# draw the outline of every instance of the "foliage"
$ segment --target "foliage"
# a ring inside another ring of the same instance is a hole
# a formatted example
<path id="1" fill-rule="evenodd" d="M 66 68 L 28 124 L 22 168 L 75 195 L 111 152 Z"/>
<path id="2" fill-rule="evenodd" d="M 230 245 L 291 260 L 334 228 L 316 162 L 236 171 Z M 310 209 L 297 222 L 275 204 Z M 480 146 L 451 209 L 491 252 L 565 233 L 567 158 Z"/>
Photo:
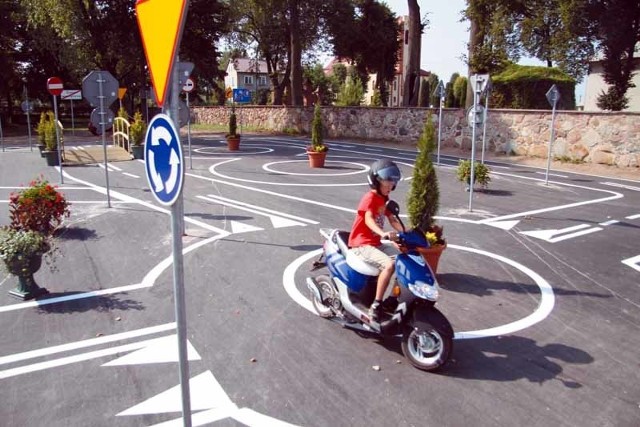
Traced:
<path id="1" fill-rule="evenodd" d="M 140 111 L 136 111 L 134 114 L 133 122 L 131 123 L 129 131 L 129 135 L 131 143 L 135 146 L 139 146 L 143 144 L 144 138 L 146 131 L 146 124 L 143 119 L 142 115 Z"/>
<path id="2" fill-rule="evenodd" d="M 36 127 L 36 131 L 38 135 L 38 143 L 41 145 L 46 145 L 45 139 L 46 135 L 47 117 L 44 111 L 40 114 L 40 118 L 38 123 Z"/>
<path id="3" fill-rule="evenodd" d="M 456 107 L 455 97 L 454 92 L 454 84 L 460 75 L 456 72 L 451 75 L 449 82 L 445 86 L 445 108 L 452 108 Z"/>
<path id="4" fill-rule="evenodd" d="M 429 77 L 428 81 L 429 83 L 430 94 L 429 101 L 429 106 L 436 107 L 434 108 L 439 108 L 440 102 L 439 94 L 436 93 L 436 89 L 440 81 L 438 75 L 433 72 Z"/>
<path id="5" fill-rule="evenodd" d="M 335 104 L 339 106 L 359 106 L 361 103 L 364 96 L 364 91 L 362 83 L 360 79 L 356 76 L 357 77 L 348 78 L 345 83 L 341 87 L 341 89 L 337 96 L 336 102 Z"/>
<path id="6" fill-rule="evenodd" d="M 46 119 L 44 123 L 44 141 L 47 151 L 53 151 L 57 150 L 58 143 L 57 142 L 55 119 L 53 112 L 49 111 L 46 114 Z M 59 133 L 62 134 L 62 132 Z"/>
<path id="7" fill-rule="evenodd" d="M 546 97 L 546 93 L 554 83 L 560 92 L 561 96 L 557 106 L 558 109 L 570 110 L 575 109 L 575 81 L 569 76 L 556 68 L 533 66 L 526 66 L 510 64 L 503 72 L 492 77 L 493 88 L 490 97 L 490 105 L 494 108 L 539 109 L 551 109 Z"/>
<path id="8" fill-rule="evenodd" d="M 383 106 L 382 98 L 381 93 L 379 89 L 374 89 L 373 94 L 371 100 L 371 106 L 376 106 L 378 107 Z"/>
<path id="9" fill-rule="evenodd" d="M 443 245 L 447 244 L 443 236 L 443 227 L 436 225 L 431 225 L 425 233 L 425 237 L 429 243 L 429 246 Z"/>
<path id="10" fill-rule="evenodd" d="M 69 204 L 64 195 L 56 190 L 56 188 L 50 184 L 44 178 L 40 177 L 31 182 L 28 187 L 18 192 L 15 192 L 10 195 L 9 206 L 11 227 L 17 230 L 27 230 L 36 231 L 46 236 L 51 236 L 60 225 L 65 217 L 70 215 Z"/>
<path id="11" fill-rule="evenodd" d="M 422 133 L 418 141 L 418 149 L 419 151 L 414 168 L 410 191 L 407 200 L 407 210 L 411 227 L 420 229 L 424 233 L 431 230 L 434 225 L 434 218 L 439 208 L 439 187 L 438 180 L 434 166 L 431 157 L 436 144 L 436 139 L 435 128 L 431 112 L 430 111 L 427 115 Z"/>
<path id="12" fill-rule="evenodd" d="M 490 180 L 490 169 L 484 164 L 477 161 L 476 160 L 474 170 L 474 183 L 480 184 L 483 188 L 487 188 L 489 184 Z M 469 183 L 471 176 L 471 160 L 460 160 L 456 172 L 456 176 L 458 180 L 462 182 Z"/>
<path id="13" fill-rule="evenodd" d="M 328 147 L 323 144 L 323 126 L 321 113 L 321 109 L 319 103 L 316 103 L 314 110 L 314 115 L 311 128 L 311 145 L 307 149 L 307 151 L 318 152 L 324 152 L 328 151 Z"/>
<path id="14" fill-rule="evenodd" d="M 430 89 L 429 81 L 426 79 L 421 79 L 420 82 L 420 86 L 418 100 L 418 106 L 421 107 L 429 107 L 429 94 L 431 90 Z"/>
<path id="15" fill-rule="evenodd" d="M 225 136 L 228 138 L 236 138 L 238 137 L 237 132 L 237 118 L 234 107 L 232 105 L 231 115 L 230 113 L 229 120 L 229 131 L 227 135 Z"/>
<path id="16" fill-rule="evenodd" d="M 468 82 L 467 78 L 462 76 L 458 76 L 454 82 L 453 87 L 454 106 L 458 108 L 463 108 L 465 107 L 467 88 Z"/>
<path id="17" fill-rule="evenodd" d="M 16 229 L 11 227 L 0 227 L 0 258 L 6 264 L 20 258 L 29 258 L 37 253 L 46 253 L 50 248 L 47 237 L 41 233 L 33 230 Z"/>

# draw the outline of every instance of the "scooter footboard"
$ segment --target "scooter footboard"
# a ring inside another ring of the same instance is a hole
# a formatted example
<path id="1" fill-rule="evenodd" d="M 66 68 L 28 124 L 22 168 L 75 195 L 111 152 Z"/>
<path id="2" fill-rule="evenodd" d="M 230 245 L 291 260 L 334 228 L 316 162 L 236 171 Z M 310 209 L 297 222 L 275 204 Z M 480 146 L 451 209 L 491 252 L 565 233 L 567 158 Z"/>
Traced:
<path id="1" fill-rule="evenodd" d="M 451 339 L 454 335 L 453 329 L 447 318 L 434 306 L 420 305 L 414 307 L 413 316 L 414 325 L 418 326 L 423 325 L 424 329 L 429 329 L 429 326 L 446 335 Z"/>

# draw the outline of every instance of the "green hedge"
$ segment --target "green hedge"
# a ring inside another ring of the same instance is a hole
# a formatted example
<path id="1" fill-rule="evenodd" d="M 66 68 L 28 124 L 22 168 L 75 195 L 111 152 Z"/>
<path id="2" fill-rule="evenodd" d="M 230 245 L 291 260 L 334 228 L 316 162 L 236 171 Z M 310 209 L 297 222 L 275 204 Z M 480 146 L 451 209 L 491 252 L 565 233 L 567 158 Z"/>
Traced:
<path id="1" fill-rule="evenodd" d="M 554 83 L 560 92 L 561 96 L 556 109 L 567 110 L 575 110 L 575 80 L 557 68 L 553 68 L 537 66 L 526 66 L 511 64 L 501 73 L 491 76 L 493 87 L 490 97 L 490 108 L 537 109 L 552 109 L 546 98 L 547 92 Z"/>

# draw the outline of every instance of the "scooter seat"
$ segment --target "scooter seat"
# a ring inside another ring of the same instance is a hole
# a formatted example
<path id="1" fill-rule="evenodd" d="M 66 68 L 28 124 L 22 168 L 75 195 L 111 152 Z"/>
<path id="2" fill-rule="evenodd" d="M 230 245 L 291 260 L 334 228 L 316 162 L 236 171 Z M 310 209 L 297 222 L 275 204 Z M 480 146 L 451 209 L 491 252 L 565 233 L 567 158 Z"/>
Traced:
<path id="1" fill-rule="evenodd" d="M 371 264 L 366 262 L 356 255 L 355 255 L 351 249 L 346 252 L 346 261 L 349 266 L 350 267 L 359 273 L 369 276 L 378 276 L 380 273 L 379 269 L 375 266 Z"/>

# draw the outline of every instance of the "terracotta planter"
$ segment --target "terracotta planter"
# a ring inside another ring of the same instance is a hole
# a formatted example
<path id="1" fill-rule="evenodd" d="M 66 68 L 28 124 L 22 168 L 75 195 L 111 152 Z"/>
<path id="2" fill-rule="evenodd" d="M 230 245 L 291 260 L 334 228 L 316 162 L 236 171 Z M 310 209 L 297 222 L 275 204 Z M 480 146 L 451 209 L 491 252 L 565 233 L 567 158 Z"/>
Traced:
<path id="1" fill-rule="evenodd" d="M 445 250 L 447 245 L 438 245 L 427 248 L 417 248 L 418 251 L 425 260 L 435 275 L 437 273 L 438 263 L 443 251 Z"/>
<path id="2" fill-rule="evenodd" d="M 229 152 L 230 151 L 237 151 L 239 150 L 240 142 L 240 138 L 241 137 L 238 136 L 234 137 L 227 137 L 227 143 Z"/>
<path id="3" fill-rule="evenodd" d="M 325 160 L 327 153 L 326 151 L 322 152 L 307 151 L 307 152 L 309 159 L 309 164 L 311 168 L 323 168 L 325 163 Z"/>
<path id="4" fill-rule="evenodd" d="M 29 257 L 25 257 L 19 256 L 12 260 L 6 262 L 6 267 L 9 272 L 17 277 L 19 282 L 17 287 L 9 292 L 10 295 L 23 300 L 31 299 L 49 293 L 46 289 L 38 286 L 34 279 L 33 274 L 39 270 L 41 266 L 43 253 L 36 253 Z"/>

